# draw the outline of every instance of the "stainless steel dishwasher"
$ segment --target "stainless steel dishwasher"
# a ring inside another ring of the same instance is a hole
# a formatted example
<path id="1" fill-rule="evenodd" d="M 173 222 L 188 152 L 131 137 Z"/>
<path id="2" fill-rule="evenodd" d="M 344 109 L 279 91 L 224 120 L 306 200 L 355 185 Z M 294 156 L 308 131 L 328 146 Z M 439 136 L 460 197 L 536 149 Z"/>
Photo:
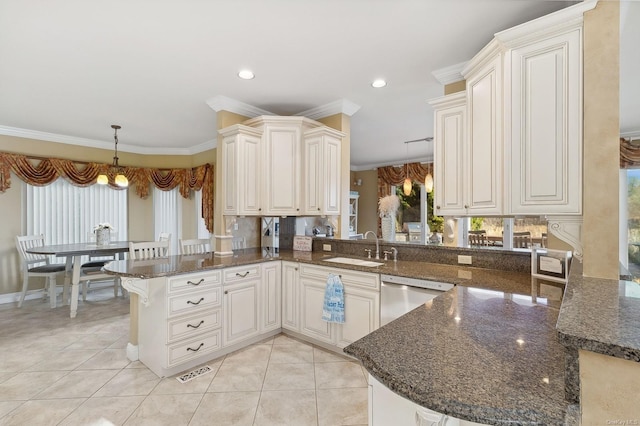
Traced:
<path id="1" fill-rule="evenodd" d="M 453 284 L 389 275 L 381 274 L 380 318 L 380 325 L 382 326 L 388 323 L 454 287 Z"/>

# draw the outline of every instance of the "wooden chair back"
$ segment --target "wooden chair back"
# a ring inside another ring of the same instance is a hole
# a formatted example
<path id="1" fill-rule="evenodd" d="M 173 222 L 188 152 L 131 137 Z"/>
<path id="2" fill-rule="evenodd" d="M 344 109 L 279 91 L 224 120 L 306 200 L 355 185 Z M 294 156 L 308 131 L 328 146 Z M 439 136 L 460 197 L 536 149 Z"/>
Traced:
<path id="1" fill-rule="evenodd" d="M 481 230 L 477 231 L 469 231 L 468 236 L 468 242 L 469 246 L 488 246 L 488 240 L 486 237 L 486 231 L 484 230 Z"/>
<path id="2" fill-rule="evenodd" d="M 532 245 L 532 240 L 530 231 L 525 231 L 521 232 L 513 232 L 513 248 L 530 248 Z"/>
<path id="3" fill-rule="evenodd" d="M 181 239 L 180 242 L 181 254 L 185 255 L 205 253 L 210 252 L 210 239 Z"/>
<path id="4" fill-rule="evenodd" d="M 129 242 L 129 258 L 135 260 L 151 259 L 169 256 L 169 243 L 168 239 L 163 241 L 133 242 Z"/>

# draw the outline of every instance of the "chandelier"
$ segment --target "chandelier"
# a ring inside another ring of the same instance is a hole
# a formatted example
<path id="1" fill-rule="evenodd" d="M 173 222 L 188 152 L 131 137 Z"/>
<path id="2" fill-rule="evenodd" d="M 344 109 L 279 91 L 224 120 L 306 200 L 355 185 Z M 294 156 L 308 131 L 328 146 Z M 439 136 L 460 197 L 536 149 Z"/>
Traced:
<path id="1" fill-rule="evenodd" d="M 116 185 L 123 188 L 128 186 L 128 179 L 123 173 L 122 169 L 119 165 L 118 160 L 118 151 L 117 147 L 118 143 L 117 131 L 122 127 L 118 125 L 110 125 L 114 130 L 115 152 L 112 165 L 111 165 L 107 174 L 100 174 L 97 178 L 97 183 L 103 185 L 109 184 L 109 179 L 108 175 L 115 175 L 114 181 Z"/>

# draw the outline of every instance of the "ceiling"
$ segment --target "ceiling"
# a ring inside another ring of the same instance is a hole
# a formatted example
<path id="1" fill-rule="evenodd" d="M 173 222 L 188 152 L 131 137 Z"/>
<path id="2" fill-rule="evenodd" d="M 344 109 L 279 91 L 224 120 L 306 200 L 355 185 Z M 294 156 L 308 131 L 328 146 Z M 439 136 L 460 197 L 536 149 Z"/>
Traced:
<path id="1" fill-rule="evenodd" d="M 430 157 L 431 143 L 406 144 L 402 142 L 432 136 L 432 110 L 426 100 L 443 95 L 443 87 L 431 72 L 468 60 L 490 40 L 494 33 L 568 6 L 575 2 L 532 0 L 346 0 L 113 0 L 96 5 L 84 0 L 1 0 L 0 5 L 0 133 L 113 149 L 112 124 L 119 124 L 119 150 L 139 153 L 190 154 L 214 147 L 216 138 L 216 113 L 206 102 L 219 95 L 280 115 L 292 115 L 341 100 L 360 106 L 351 119 L 351 163 L 354 170 Z M 249 67 L 257 77 L 247 81 L 237 78 L 238 70 Z M 377 77 L 389 81 L 385 88 L 375 89 L 369 84 Z M 640 20 L 625 27 L 637 33 Z"/>

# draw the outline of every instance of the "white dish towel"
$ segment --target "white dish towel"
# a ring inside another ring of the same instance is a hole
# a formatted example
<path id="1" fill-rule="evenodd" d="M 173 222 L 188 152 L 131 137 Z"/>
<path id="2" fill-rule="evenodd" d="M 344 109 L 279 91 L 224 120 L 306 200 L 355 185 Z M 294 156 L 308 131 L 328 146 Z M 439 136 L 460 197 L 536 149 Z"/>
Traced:
<path id="1" fill-rule="evenodd" d="M 322 320 L 329 322 L 341 323 L 345 323 L 344 306 L 344 288 L 339 276 L 333 274 L 329 274 L 327 281 L 325 292 L 323 308 Z"/>

